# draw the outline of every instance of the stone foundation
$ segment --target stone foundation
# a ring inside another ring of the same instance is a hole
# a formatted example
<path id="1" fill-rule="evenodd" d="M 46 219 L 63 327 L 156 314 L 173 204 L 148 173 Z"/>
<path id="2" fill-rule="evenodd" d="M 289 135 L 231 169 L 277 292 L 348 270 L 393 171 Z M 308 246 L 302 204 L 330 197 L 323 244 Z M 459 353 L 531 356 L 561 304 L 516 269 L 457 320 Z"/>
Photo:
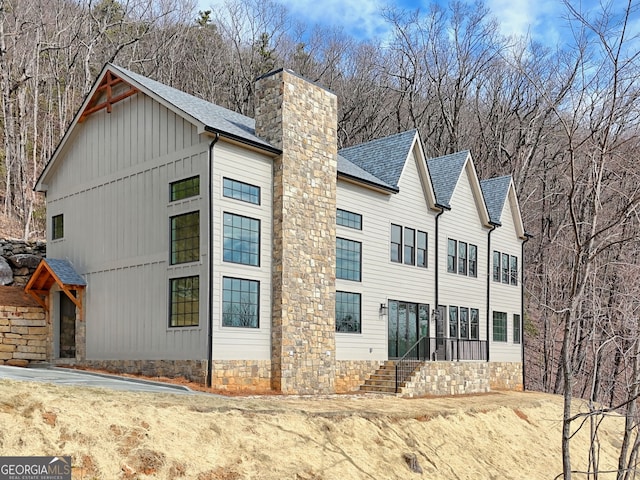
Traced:
<path id="1" fill-rule="evenodd" d="M 26 366 L 32 362 L 41 362 L 46 360 L 47 354 L 47 335 L 48 331 L 45 312 L 33 299 L 23 292 L 21 288 L 11 287 L 0 287 L 0 364 L 19 366 Z"/>
<path id="2" fill-rule="evenodd" d="M 490 387 L 494 390 L 508 390 L 523 391 L 523 377 L 522 364 L 518 362 L 490 362 L 490 378 L 491 382 Z"/>
<path id="3" fill-rule="evenodd" d="M 196 383 L 204 384 L 206 377 L 206 361 L 202 360 L 85 360 L 72 363 L 76 366 L 80 366 L 108 371 L 116 373 L 138 374 L 152 377 L 183 378 Z M 62 358 L 60 362 L 65 361 Z"/>
<path id="4" fill-rule="evenodd" d="M 212 374 L 212 385 L 214 389 L 243 392 L 266 392 L 271 391 L 271 361 L 267 360 L 258 361 L 228 360 L 214 360 Z"/>
<path id="5" fill-rule="evenodd" d="M 378 369 L 383 362 L 381 361 L 344 361 L 336 361 L 336 368 L 335 387 L 336 393 L 344 393 L 357 391 L 367 378 Z"/>
<path id="6" fill-rule="evenodd" d="M 413 397 L 427 395 L 453 395 L 490 392 L 490 368 L 488 363 L 484 362 L 427 362 L 421 367 L 419 372 L 401 389 L 401 396 L 408 397 Z"/>

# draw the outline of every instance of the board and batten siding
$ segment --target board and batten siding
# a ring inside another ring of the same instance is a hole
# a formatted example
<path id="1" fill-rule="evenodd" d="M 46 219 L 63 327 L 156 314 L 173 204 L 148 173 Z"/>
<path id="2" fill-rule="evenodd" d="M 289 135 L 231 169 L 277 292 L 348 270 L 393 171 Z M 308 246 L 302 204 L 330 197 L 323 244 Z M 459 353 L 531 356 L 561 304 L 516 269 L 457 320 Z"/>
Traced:
<path id="1" fill-rule="evenodd" d="M 491 292 L 490 296 L 491 310 L 490 316 L 494 311 L 507 313 L 507 342 L 492 342 L 490 349 L 490 360 L 498 362 L 521 362 L 521 343 L 513 343 L 513 314 L 521 315 L 521 290 L 522 274 L 521 241 L 518 237 L 514 219 L 512 205 L 508 198 L 505 203 L 501 217 L 501 225 L 492 233 L 491 242 L 491 265 L 493 265 L 492 251 L 496 251 L 518 257 L 518 285 L 505 284 L 498 282 L 494 282 L 491 275 Z M 493 325 L 492 318 L 490 318 L 490 335 L 493 340 Z M 521 342 L 523 332 L 521 330 Z"/>
<path id="2" fill-rule="evenodd" d="M 388 300 L 394 300 L 433 305 L 434 297 L 434 224 L 435 212 L 429 209 L 416 162 L 416 156 L 413 151 L 407 160 L 399 182 L 400 193 L 394 194 L 380 193 L 342 180 L 338 180 L 337 203 L 338 208 L 362 215 L 362 231 L 337 225 L 337 237 L 358 241 L 362 243 L 362 282 L 336 279 L 336 290 L 361 294 L 361 333 L 336 333 L 336 360 L 386 360 L 388 356 L 388 314 L 380 315 L 380 304 L 388 305 Z M 427 232 L 428 236 L 428 267 L 424 268 L 390 262 L 391 223 Z"/>
<path id="3" fill-rule="evenodd" d="M 214 147 L 213 195 L 214 233 L 213 333 L 213 360 L 271 360 L 271 269 L 272 235 L 272 172 L 273 160 L 268 157 L 231 144 L 220 142 Z M 230 327 L 222 325 L 222 286 L 224 276 L 252 280 L 260 281 L 259 296 L 260 305 L 259 314 L 259 328 Z M 225 212 L 260 220 L 260 253 L 259 266 L 253 266 L 224 262 L 222 248 L 223 216 Z M 258 205 L 223 196 L 223 181 L 225 177 L 234 180 L 240 181 L 260 188 L 260 204 Z"/>
<path id="4" fill-rule="evenodd" d="M 160 359 L 181 360 L 206 358 L 206 242 L 207 234 L 206 181 L 201 181 L 201 195 L 177 202 L 169 203 L 169 182 L 196 175 L 205 176 L 207 171 L 207 151 L 210 138 L 198 135 L 195 127 L 145 95 L 138 94 L 114 105 L 110 114 L 103 110 L 88 116 L 82 124 L 78 125 L 60 153 L 66 159 L 57 163 L 49 178 L 47 196 L 48 205 L 47 220 L 49 227 L 53 215 L 64 214 L 64 238 L 48 241 L 48 257 L 69 259 L 87 282 L 85 307 L 87 359 L 146 360 Z M 200 274 L 200 321 L 197 327 L 169 328 L 169 278 Z M 169 266 L 170 215 L 200 210 L 200 260 L 189 264 Z"/>
<path id="5" fill-rule="evenodd" d="M 483 226 L 478 207 L 477 199 L 472 188 L 472 182 L 476 182 L 472 172 L 473 164 L 468 160 L 460 175 L 450 201 L 451 210 L 444 212 L 439 219 L 439 273 L 439 304 L 447 307 L 445 318 L 445 335 L 449 337 L 449 330 L 448 323 L 450 306 L 473 308 L 479 309 L 479 340 L 486 340 L 487 249 L 487 237 L 488 229 Z M 448 239 L 465 242 L 477 246 L 477 277 L 447 272 Z"/>

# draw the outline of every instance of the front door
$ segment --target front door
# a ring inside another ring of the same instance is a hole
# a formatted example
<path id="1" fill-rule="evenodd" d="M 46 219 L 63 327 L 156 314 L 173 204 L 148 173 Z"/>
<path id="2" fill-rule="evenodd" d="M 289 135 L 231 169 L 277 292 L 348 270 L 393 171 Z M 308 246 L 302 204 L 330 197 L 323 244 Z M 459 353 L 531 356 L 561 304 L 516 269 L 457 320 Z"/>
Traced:
<path id="1" fill-rule="evenodd" d="M 429 309 L 428 305 L 399 301 L 389 300 L 388 343 L 388 352 L 389 358 L 402 358 L 416 343 L 420 337 L 428 335 L 428 313 Z M 416 348 L 415 352 L 417 356 L 419 353 Z"/>
<path id="2" fill-rule="evenodd" d="M 76 314 L 76 307 L 75 305 L 64 292 L 59 292 L 59 299 L 59 358 L 76 358 L 76 342 L 75 338 L 76 334 L 75 330 Z"/>

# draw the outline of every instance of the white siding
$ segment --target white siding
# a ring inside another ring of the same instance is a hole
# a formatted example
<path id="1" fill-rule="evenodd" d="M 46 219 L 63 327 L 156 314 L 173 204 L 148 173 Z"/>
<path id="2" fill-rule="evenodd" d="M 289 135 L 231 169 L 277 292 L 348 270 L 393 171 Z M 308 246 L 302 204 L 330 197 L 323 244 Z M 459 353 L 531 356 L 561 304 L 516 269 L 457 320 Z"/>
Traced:
<path id="1" fill-rule="evenodd" d="M 388 315 L 380 315 L 380 303 L 388 304 L 389 299 L 433 305 L 434 293 L 434 212 L 428 209 L 415 158 L 412 154 L 406 164 L 399 184 L 400 194 L 382 194 L 342 181 L 338 181 L 337 204 L 338 208 L 361 214 L 363 225 L 362 232 L 342 226 L 337 226 L 337 236 L 362 242 L 362 282 L 336 279 L 336 290 L 361 293 L 362 333 L 336 333 L 336 359 L 341 360 L 386 360 L 388 356 Z M 428 232 L 428 269 L 390 262 L 390 229 L 392 223 Z"/>
<path id="2" fill-rule="evenodd" d="M 447 307 L 447 312 L 445 316 L 445 332 L 448 337 L 448 306 L 475 308 L 479 309 L 479 340 L 486 340 L 487 336 L 486 327 L 487 261 L 487 235 L 488 229 L 483 226 L 477 205 L 478 198 L 474 194 L 472 183 L 475 179 L 471 173 L 472 164 L 468 161 L 459 178 L 450 202 L 451 210 L 443 213 L 439 219 L 439 304 Z M 478 272 L 477 277 L 447 272 L 447 255 L 448 239 L 465 242 L 477 246 Z"/>
<path id="3" fill-rule="evenodd" d="M 507 313 L 507 342 L 492 342 L 490 348 L 490 360 L 500 362 L 521 362 L 521 344 L 513 343 L 513 314 L 521 315 L 521 289 L 522 273 L 521 242 L 517 236 L 512 209 L 509 201 L 505 201 L 505 205 L 501 217 L 501 225 L 491 235 L 491 246 L 492 250 L 518 257 L 518 284 L 514 285 L 491 281 L 491 292 L 490 296 L 491 306 L 491 311 L 503 312 Z M 492 318 L 490 318 L 491 339 L 493 338 L 492 323 Z"/>

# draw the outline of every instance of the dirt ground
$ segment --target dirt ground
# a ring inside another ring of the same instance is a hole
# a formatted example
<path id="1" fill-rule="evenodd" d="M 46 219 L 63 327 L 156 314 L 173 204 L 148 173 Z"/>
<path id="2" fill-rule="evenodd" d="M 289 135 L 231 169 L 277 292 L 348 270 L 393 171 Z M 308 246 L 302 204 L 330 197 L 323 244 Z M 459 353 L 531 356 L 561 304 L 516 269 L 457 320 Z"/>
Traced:
<path id="1" fill-rule="evenodd" d="M 73 479 L 173 479 L 220 480 L 253 479 L 331 480 L 362 479 L 552 479 L 561 472 L 560 442 L 562 398 L 540 393 L 493 392 L 485 395 L 408 399 L 379 395 L 346 395 L 319 397 L 272 396 L 224 397 L 202 394 L 186 395 L 135 393 L 78 387 L 68 387 L 0 380 L 0 451 L 2 455 L 72 455 Z M 614 469 L 623 426 L 622 417 L 610 416 L 603 423 L 600 434 L 600 470 Z M 575 436 L 573 458 L 575 470 L 586 468 L 588 437 L 586 428 Z M 616 478 L 613 474 L 599 479 Z"/>

